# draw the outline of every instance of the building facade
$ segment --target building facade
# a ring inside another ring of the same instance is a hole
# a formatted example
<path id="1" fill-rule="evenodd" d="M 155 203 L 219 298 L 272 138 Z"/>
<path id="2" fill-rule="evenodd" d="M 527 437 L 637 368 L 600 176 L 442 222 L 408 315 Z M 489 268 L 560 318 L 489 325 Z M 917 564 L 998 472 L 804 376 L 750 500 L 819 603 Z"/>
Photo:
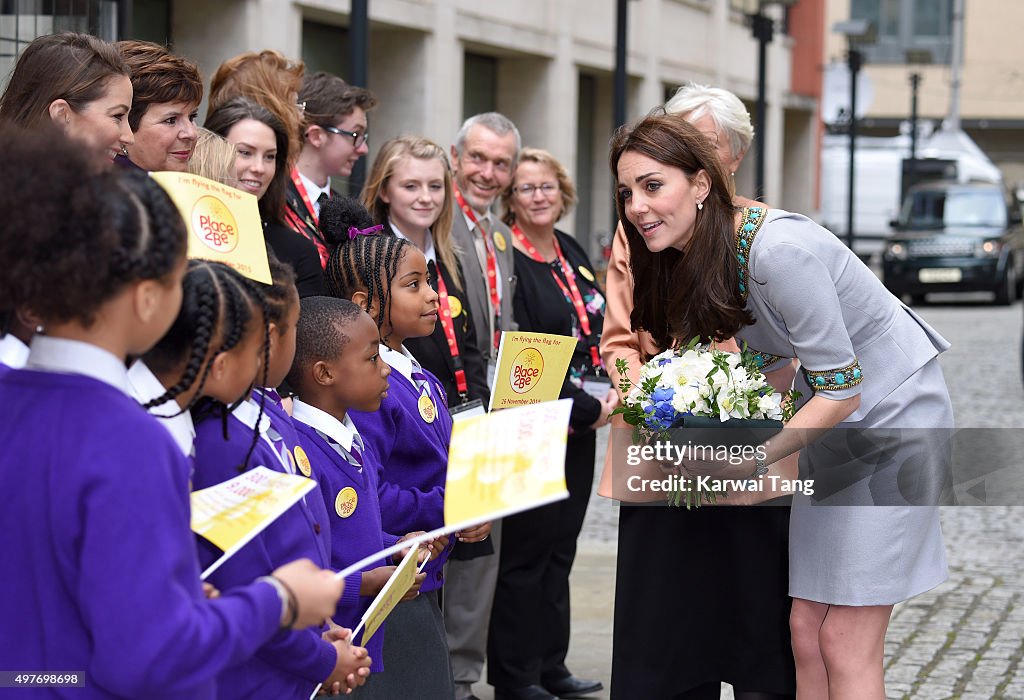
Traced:
<path id="1" fill-rule="evenodd" d="M 827 0 L 826 60 L 833 63 L 844 62 L 845 40 L 829 30 L 835 23 L 850 18 L 870 20 L 875 25 L 876 41 L 865 47 L 865 72 L 872 95 L 864 115 L 862 134 L 893 135 L 907 130 L 911 106 L 911 74 L 919 74 L 918 111 L 927 128 L 938 128 L 952 111 L 954 0 Z M 962 74 L 958 105 L 961 125 L 1002 171 L 1006 183 L 1013 186 L 1024 186 L 1024 73 L 1020 66 L 1017 31 L 1024 21 L 1024 3 L 996 0 L 968 0 L 964 2 Z"/>
<path id="2" fill-rule="evenodd" d="M 420 133 L 448 147 L 465 115 L 493 109 L 505 113 L 518 124 L 525 144 L 550 149 L 568 168 L 580 191 L 580 205 L 563 224 L 597 254 L 613 228 L 613 181 L 607 165 L 607 144 L 612 133 L 616 0 L 369 0 L 369 87 L 381 101 L 370 117 L 371 146 L 399 134 Z M 117 35 L 171 43 L 175 51 L 198 62 L 206 77 L 225 59 L 245 51 L 270 47 L 306 62 L 308 70 L 327 70 L 346 78 L 350 4 L 347 0 L 86 0 L 124 18 Z M 678 85 L 691 81 L 725 87 L 740 96 L 754 114 L 758 87 L 758 47 L 741 11 L 728 0 L 631 0 L 628 4 L 628 118 L 635 118 L 662 104 Z M 790 209 L 814 213 L 817 206 L 817 157 L 820 134 L 819 104 L 826 0 L 800 0 L 793 8 L 767 7 L 764 12 L 776 18 L 776 37 L 767 50 L 766 104 L 765 163 L 765 201 Z M 755 155 L 751 151 L 736 179 L 737 191 L 753 195 Z M 0 23 L 0 54 L 12 55 L 4 25 Z M 42 0 L 12 0 L 16 6 L 42 8 Z"/>

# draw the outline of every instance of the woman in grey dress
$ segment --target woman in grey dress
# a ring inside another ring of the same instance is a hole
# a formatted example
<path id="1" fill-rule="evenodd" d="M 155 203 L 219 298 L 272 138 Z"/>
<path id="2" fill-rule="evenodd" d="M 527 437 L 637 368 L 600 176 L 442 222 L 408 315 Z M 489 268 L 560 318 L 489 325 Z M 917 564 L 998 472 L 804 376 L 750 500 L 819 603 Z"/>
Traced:
<path id="1" fill-rule="evenodd" d="M 615 134 L 610 163 L 618 182 L 617 207 L 628 238 L 634 282 L 633 326 L 648 331 L 663 348 L 697 335 L 709 340 L 733 337 L 756 352 L 769 374 L 795 356 L 803 366 L 795 384 L 805 399 L 787 427 L 764 445 L 766 459 L 753 458 L 740 465 L 687 463 L 688 474 L 740 479 L 772 477 L 777 461 L 801 449 L 801 477 L 814 480 L 815 492 L 796 499 L 791 516 L 790 559 L 791 626 L 799 695 L 807 697 L 850 697 L 884 699 L 883 640 L 893 604 L 935 587 L 946 578 L 946 563 L 936 505 L 942 494 L 949 441 L 931 431 L 952 428 L 952 411 L 937 357 L 949 344 L 883 288 L 872 272 L 830 233 L 799 214 L 756 207 L 733 208 L 731 185 L 703 134 L 684 121 L 663 116 L 651 116 Z"/>

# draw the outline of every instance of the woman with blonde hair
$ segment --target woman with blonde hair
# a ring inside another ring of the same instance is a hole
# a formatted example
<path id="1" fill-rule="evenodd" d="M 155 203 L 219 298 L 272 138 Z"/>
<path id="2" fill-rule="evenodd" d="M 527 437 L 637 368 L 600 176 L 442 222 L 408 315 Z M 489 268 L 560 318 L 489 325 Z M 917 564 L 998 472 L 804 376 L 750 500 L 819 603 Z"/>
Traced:
<path id="1" fill-rule="evenodd" d="M 196 143 L 193 153 L 188 165 L 188 172 L 234 187 L 238 183 L 235 171 L 236 151 L 235 146 L 218 134 L 203 127 L 198 127 Z"/>
<path id="2" fill-rule="evenodd" d="M 384 142 L 372 167 L 362 194 L 362 202 L 376 223 L 413 243 L 427 258 L 431 281 L 440 296 L 440 320 L 431 336 L 406 340 L 406 345 L 422 365 L 442 381 L 452 407 L 457 407 L 475 399 L 485 402 L 489 399 L 486 370 L 477 347 L 467 300 L 463 292 L 463 275 L 451 234 L 453 215 L 453 190 L 451 169 L 445 152 L 439 145 L 423 137 L 405 136 Z"/>

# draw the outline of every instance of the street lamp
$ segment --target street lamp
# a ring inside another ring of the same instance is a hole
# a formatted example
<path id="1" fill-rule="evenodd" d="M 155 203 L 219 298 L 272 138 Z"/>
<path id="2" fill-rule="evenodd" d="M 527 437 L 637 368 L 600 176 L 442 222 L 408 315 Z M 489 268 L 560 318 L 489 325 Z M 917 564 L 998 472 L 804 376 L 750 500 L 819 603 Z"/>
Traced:
<path id="1" fill-rule="evenodd" d="M 873 23 L 863 19 L 853 19 L 836 23 L 832 30 L 847 37 L 848 49 L 847 56 L 850 75 L 849 136 L 849 174 L 847 208 L 847 225 L 846 236 L 848 248 L 854 249 L 854 227 L 855 161 L 856 124 L 857 78 L 863 63 L 863 53 L 856 47 L 874 42 L 875 30 Z"/>
<path id="2" fill-rule="evenodd" d="M 755 131 L 756 166 L 755 175 L 755 198 L 760 199 L 764 194 L 764 162 L 766 134 L 766 89 L 767 45 L 773 40 L 774 20 L 762 13 L 765 7 L 773 4 L 788 7 L 794 5 L 797 0 L 732 0 L 732 7 L 745 15 L 754 37 L 758 42 L 758 88 Z"/>

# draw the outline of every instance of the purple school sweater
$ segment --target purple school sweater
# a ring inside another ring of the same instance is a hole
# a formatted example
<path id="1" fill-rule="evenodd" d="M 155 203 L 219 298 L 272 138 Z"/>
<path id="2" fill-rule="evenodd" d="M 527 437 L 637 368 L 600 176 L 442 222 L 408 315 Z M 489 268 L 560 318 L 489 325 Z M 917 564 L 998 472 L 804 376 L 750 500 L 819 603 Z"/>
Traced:
<path id="1" fill-rule="evenodd" d="M 364 467 L 360 472 L 335 451 L 313 427 L 295 419 L 294 424 L 299 436 L 299 440 L 311 463 L 314 478 L 318 481 L 324 504 L 328 507 L 332 546 L 331 567 L 338 571 L 394 543 L 400 538 L 383 532 L 380 507 L 377 498 L 377 461 L 371 449 L 363 450 Z M 373 599 L 369 596 L 359 596 L 357 604 L 350 606 L 339 606 L 335 623 L 354 630 Z M 383 672 L 383 645 L 386 623 L 375 634 L 365 646 L 372 660 L 371 672 Z M 353 489 L 356 495 L 356 506 L 347 517 L 341 517 L 335 503 L 343 489 Z M 346 594 L 350 586 L 357 592 L 362 573 L 357 573 L 346 578 Z M 362 567 L 361 571 L 368 571 L 390 562 L 378 561 Z M 362 635 L 361 631 L 353 641 L 361 645 Z"/>
<path id="2" fill-rule="evenodd" d="M 4 669 L 43 672 L 85 672 L 86 688 L 38 691 L 48 697 L 214 699 L 216 674 L 253 654 L 278 628 L 282 608 L 276 591 L 266 583 L 254 584 L 207 602 L 201 590 L 194 538 L 191 532 L 186 462 L 168 432 L 131 398 L 102 381 L 79 375 L 20 370 L 7 373 L 0 381 L 0 405 L 14 407 L 0 423 L 0 489 L 13 496 L 0 509 L 0 546 L 5 562 L 0 572 L 0 664 Z"/>
<path id="3" fill-rule="evenodd" d="M 429 371 L 423 370 L 438 408 L 434 422 L 427 424 L 421 416 L 418 407 L 419 394 L 413 383 L 398 371 L 393 371 L 389 377 L 390 389 L 377 412 L 350 411 L 350 416 L 368 446 L 379 458 L 378 492 L 384 531 L 396 533 L 433 530 L 444 526 L 444 492 L 452 423 L 442 385 Z M 430 562 L 425 569 L 427 576 L 421 588 L 424 593 L 443 586 L 443 566 L 454 544 L 454 538 L 440 557 Z"/>
<path id="4" fill-rule="evenodd" d="M 321 638 L 323 628 L 310 628 L 303 630 L 281 631 L 259 649 L 253 657 L 226 669 L 217 678 L 217 700 L 245 699 L 255 697 L 307 700 L 316 686 L 330 675 L 338 658 L 333 646 Z M 308 558 L 322 568 L 329 566 L 329 559 L 317 531 L 328 528 L 325 519 L 318 523 L 310 504 L 323 499 L 315 488 L 219 567 L 207 580 L 222 591 L 231 590 L 296 559 Z M 227 437 L 225 441 L 220 416 L 209 416 L 196 425 L 193 489 L 202 489 L 235 477 L 252 444 L 253 429 L 231 414 L 227 421 Z M 249 458 L 248 467 L 264 466 L 277 472 L 286 472 L 285 467 L 266 440 L 261 438 Z M 204 540 L 199 540 L 200 568 L 205 569 L 219 557 L 221 552 Z M 264 410 L 272 403 L 267 399 Z"/>

